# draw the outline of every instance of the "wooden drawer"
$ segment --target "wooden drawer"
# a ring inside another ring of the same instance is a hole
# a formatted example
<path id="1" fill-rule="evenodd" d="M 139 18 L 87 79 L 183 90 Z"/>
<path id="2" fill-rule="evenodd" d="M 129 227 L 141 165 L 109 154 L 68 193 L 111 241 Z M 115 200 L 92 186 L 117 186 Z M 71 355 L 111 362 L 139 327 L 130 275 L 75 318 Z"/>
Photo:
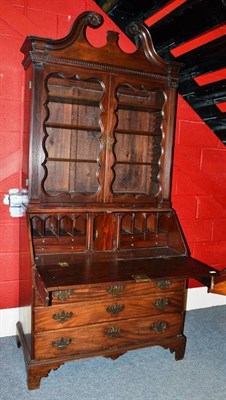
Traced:
<path id="1" fill-rule="evenodd" d="M 57 237 L 44 237 L 42 238 L 34 238 L 33 241 L 35 247 L 42 247 L 56 245 L 58 244 L 58 240 Z"/>
<path id="2" fill-rule="evenodd" d="M 36 250 L 36 252 L 41 253 L 58 253 L 68 251 L 66 252 L 83 251 L 86 249 L 86 238 L 83 236 L 66 236 L 64 237 L 54 237 L 48 238 L 50 237 L 37 238 L 33 239 L 34 246 Z"/>
<path id="3" fill-rule="evenodd" d="M 166 233 L 161 233 L 157 234 L 151 233 L 142 233 L 144 234 L 139 234 L 127 235 L 125 234 L 120 236 L 120 246 L 118 246 L 122 249 L 135 248 L 158 247 L 162 247 L 167 246 L 168 237 Z"/>
<path id="4" fill-rule="evenodd" d="M 179 334 L 181 330 L 182 315 L 176 314 L 165 314 L 160 316 L 156 316 L 103 323 L 62 330 L 55 332 L 47 332 L 34 335 L 34 342 L 35 360 L 46 359 L 57 357 L 62 357 L 75 354 L 79 355 L 83 354 L 92 355 L 92 352 L 100 352 L 109 349 L 115 349 L 116 351 L 134 345 L 139 345 L 139 343 L 149 343 L 152 341 L 156 341 Z"/>
<path id="5" fill-rule="evenodd" d="M 161 295 L 169 291 L 183 291 L 185 287 L 185 279 L 167 279 L 165 280 L 151 280 L 150 282 L 140 283 L 117 282 L 108 284 L 98 285 L 80 285 L 76 287 L 70 289 L 54 291 L 52 293 L 52 304 L 59 304 L 77 301 L 81 301 L 98 300 L 104 299 L 108 300 L 117 299 L 123 299 L 127 297 L 143 296 L 147 295 L 148 296 L 155 294 L 156 295 Z"/>
<path id="6" fill-rule="evenodd" d="M 48 307 L 37 308 L 34 310 L 35 330 L 37 332 L 73 327 L 107 321 L 118 320 L 158 314 L 161 313 L 165 313 L 182 312 L 184 293 L 179 291 L 174 293 L 168 292 L 159 296 L 143 296 L 120 299 L 123 301 L 111 301 L 107 300 L 101 301 L 79 302 L 62 305 L 56 305 Z"/>

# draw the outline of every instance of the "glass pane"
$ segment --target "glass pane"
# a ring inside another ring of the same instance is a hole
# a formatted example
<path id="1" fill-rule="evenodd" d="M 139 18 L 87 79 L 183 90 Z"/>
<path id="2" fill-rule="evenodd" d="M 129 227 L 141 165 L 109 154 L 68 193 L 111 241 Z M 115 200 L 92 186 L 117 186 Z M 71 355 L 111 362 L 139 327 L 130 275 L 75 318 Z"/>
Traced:
<path id="1" fill-rule="evenodd" d="M 153 197 L 157 196 L 159 189 L 159 176 L 160 170 L 159 165 L 159 161 L 161 154 L 161 146 L 162 134 L 161 125 L 164 117 L 163 108 L 165 100 L 165 95 L 160 89 L 152 89 L 148 90 L 143 87 L 138 89 L 127 85 L 122 85 L 117 89 L 118 108 L 117 112 L 118 122 L 115 132 L 116 143 L 114 149 L 116 157 L 116 163 L 114 167 L 115 173 L 115 179 L 113 185 L 113 193 L 122 193 L 141 194 Z"/>
<path id="2" fill-rule="evenodd" d="M 101 131 L 99 123 L 101 112 L 101 99 L 103 95 L 103 86 L 99 81 L 92 79 L 85 81 L 76 78 L 66 78 L 58 74 L 50 74 L 46 81 L 47 100 L 45 105 L 46 109 L 46 118 L 44 127 L 46 136 L 44 144 L 44 149 L 47 156 L 45 162 L 45 166 L 47 173 L 44 182 L 44 188 L 47 193 L 54 195 L 61 193 L 68 193 L 72 195 L 83 192 L 92 194 L 98 191 L 99 184 L 97 178 L 97 173 L 100 167 L 98 161 L 100 150 L 100 141 Z"/>

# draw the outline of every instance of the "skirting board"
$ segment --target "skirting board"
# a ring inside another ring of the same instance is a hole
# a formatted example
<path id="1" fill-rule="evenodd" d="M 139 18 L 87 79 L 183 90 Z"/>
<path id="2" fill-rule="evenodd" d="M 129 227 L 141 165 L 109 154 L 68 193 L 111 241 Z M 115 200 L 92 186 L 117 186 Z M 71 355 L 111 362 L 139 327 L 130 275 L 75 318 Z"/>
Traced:
<path id="1" fill-rule="evenodd" d="M 192 310 L 222 305 L 226 305 L 226 296 L 213 294 L 208 293 L 205 287 L 197 288 L 188 289 L 187 294 L 187 301 L 186 310 Z M 16 324 L 19 319 L 19 308 L 10 308 L 8 309 L 4 309 L 0 310 L 0 337 L 12 336 L 16 335 Z"/>

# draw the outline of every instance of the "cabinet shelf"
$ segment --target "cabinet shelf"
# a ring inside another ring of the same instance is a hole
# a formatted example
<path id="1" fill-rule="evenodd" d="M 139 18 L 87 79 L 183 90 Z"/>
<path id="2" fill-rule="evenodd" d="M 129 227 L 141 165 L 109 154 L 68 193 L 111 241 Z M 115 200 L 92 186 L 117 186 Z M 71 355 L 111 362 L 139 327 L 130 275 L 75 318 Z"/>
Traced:
<path id="1" fill-rule="evenodd" d="M 48 161 L 61 162 L 68 162 L 85 163 L 97 163 L 97 160 L 83 159 L 64 158 L 58 158 L 52 157 L 54 158 L 48 158 L 47 156 L 46 161 L 50 162 Z"/>
<path id="2" fill-rule="evenodd" d="M 99 109 L 100 101 L 94 100 L 90 100 L 84 97 L 78 97 L 67 95 L 62 96 L 58 95 L 49 95 L 47 101 L 47 105 L 49 101 L 50 102 L 67 104 L 83 105 L 85 106 L 98 107 Z"/>
<path id="3" fill-rule="evenodd" d="M 156 162 L 146 162 L 130 161 L 117 161 L 116 165 L 139 165 L 143 166 L 145 165 L 150 166 L 154 166 L 158 165 L 158 164 L 157 160 Z"/>
<path id="4" fill-rule="evenodd" d="M 99 133 L 101 132 L 100 127 L 95 127 L 86 125 L 70 124 L 60 123 L 50 122 L 46 122 L 45 125 L 46 128 L 52 128 L 70 130 L 74 130 L 89 131 Z"/>
<path id="5" fill-rule="evenodd" d="M 161 129 L 160 128 L 154 131 L 139 131 L 133 130 L 121 129 L 117 129 L 116 128 L 115 133 L 120 134 L 131 135 L 148 136 L 157 136 L 161 137 L 162 133 Z"/>
<path id="6" fill-rule="evenodd" d="M 121 110 L 125 110 L 139 112 L 147 112 L 151 114 L 156 114 L 156 117 L 161 117 L 162 119 L 162 112 L 161 108 L 154 108 L 150 106 L 146 105 L 140 105 L 125 103 L 119 103 L 118 105 L 118 109 Z"/>

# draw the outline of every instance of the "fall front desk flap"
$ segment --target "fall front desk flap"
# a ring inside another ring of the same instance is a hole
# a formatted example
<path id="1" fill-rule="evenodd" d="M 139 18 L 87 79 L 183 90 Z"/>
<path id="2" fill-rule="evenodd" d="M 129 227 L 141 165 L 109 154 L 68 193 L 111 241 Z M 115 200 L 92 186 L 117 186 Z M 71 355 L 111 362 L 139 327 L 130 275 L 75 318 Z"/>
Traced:
<path id="1" fill-rule="evenodd" d="M 54 257 L 50 255 L 37 256 L 35 270 L 35 279 L 37 288 L 41 298 L 45 305 L 50 305 L 53 293 L 57 291 L 71 290 L 75 293 L 80 293 L 87 289 L 98 288 L 108 288 L 115 284 L 130 285 L 150 285 L 154 282 L 162 282 L 162 285 L 170 289 L 175 282 L 193 278 L 212 289 L 215 281 L 219 275 L 218 271 L 190 257 L 175 257 L 154 259 L 118 260 L 108 261 L 106 269 L 103 269 L 101 261 L 92 260 L 88 257 L 76 258 L 70 255 L 67 257 L 64 253 L 63 257 L 59 255 Z"/>

